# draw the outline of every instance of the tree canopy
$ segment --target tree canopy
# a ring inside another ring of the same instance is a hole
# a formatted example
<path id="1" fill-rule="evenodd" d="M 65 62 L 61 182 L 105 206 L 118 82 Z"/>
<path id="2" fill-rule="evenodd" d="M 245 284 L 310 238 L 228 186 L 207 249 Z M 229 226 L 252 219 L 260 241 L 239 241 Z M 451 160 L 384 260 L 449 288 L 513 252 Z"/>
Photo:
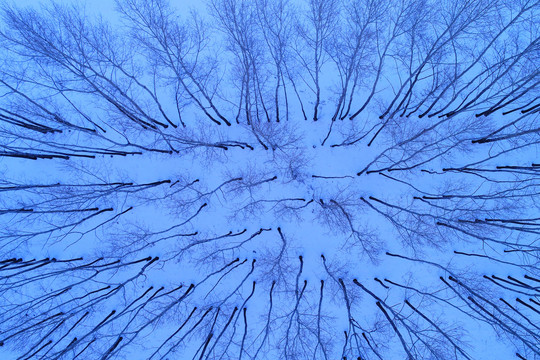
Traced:
<path id="1" fill-rule="evenodd" d="M 180 0 L 118 0 L 108 12 L 75 2 L 36 1 L 28 5 L 0 4 L 0 357 L 19 359 L 460 359 L 499 358 L 540 359 L 540 181 L 540 159 L 540 0 L 211 0 L 191 10 Z"/>

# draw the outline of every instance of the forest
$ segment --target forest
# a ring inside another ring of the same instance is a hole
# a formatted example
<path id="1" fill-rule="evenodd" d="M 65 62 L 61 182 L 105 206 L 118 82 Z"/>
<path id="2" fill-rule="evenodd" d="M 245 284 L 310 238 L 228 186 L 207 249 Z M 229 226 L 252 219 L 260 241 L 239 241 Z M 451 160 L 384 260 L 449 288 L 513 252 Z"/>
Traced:
<path id="1" fill-rule="evenodd" d="M 208 0 L 200 4 L 185 0 L 134 0 L 96 1 L 8 0 L 0 4 L 0 359 L 194 359 L 312 359 L 373 360 L 400 359 L 540 359 L 540 190 L 540 51 L 540 0 Z"/>

